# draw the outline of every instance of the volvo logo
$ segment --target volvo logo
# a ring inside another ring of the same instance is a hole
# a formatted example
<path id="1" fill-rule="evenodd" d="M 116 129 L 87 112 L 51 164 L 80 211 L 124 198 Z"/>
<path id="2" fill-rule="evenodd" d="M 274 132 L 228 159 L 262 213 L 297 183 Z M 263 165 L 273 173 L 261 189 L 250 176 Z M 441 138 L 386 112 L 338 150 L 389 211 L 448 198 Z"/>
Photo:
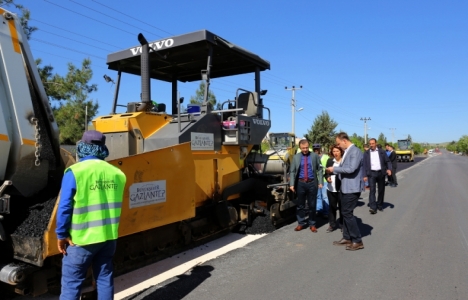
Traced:
<path id="1" fill-rule="evenodd" d="M 268 126 L 270 126 L 270 122 L 269 120 L 257 119 L 253 119 L 253 123 L 257 125 Z"/>
<path id="2" fill-rule="evenodd" d="M 149 44 L 150 48 L 153 48 L 149 51 L 151 52 L 153 51 L 152 49 L 159 50 L 164 48 L 168 48 L 173 46 L 174 44 L 174 40 L 172 39 L 165 39 L 167 40 L 162 40 L 154 42 Z M 131 51 L 133 56 L 138 55 L 142 53 L 142 46 L 138 46 L 138 47 L 131 48 L 130 51 Z"/>

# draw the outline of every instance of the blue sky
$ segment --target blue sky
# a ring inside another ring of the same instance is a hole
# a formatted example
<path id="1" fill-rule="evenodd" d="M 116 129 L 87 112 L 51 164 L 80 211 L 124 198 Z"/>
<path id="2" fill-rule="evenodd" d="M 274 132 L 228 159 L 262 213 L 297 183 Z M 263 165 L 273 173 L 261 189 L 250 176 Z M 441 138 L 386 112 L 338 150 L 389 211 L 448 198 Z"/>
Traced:
<path id="1" fill-rule="evenodd" d="M 303 89 L 296 92 L 297 108 L 303 108 L 296 116 L 296 135 L 301 136 L 307 132 L 316 116 L 326 110 L 338 124 L 337 130 L 364 135 L 364 124 L 361 118 L 368 117 L 369 136 L 378 136 L 382 131 L 389 140 L 393 139 L 390 128 L 395 128 L 395 140 L 411 135 L 415 142 L 435 143 L 456 140 L 468 132 L 468 100 L 468 1 L 315 1 L 257 1 L 253 0 L 221 1 L 210 0 L 200 1 L 89 0 L 85 1 L 55 0 L 17 0 L 31 10 L 31 24 L 39 28 L 30 42 L 33 54 L 45 64 L 52 64 L 57 73 L 65 75 L 67 61 L 79 65 L 85 57 L 91 58 L 94 75 L 92 82 L 98 84 L 98 91 L 89 96 L 100 104 L 100 115 L 110 113 L 114 87 L 102 80 L 104 73 L 116 79 L 116 72 L 107 70 L 106 57 L 110 53 L 138 45 L 137 34 L 141 32 L 151 41 L 199 30 L 206 29 L 269 60 L 272 69 L 262 73 L 262 89 L 268 90 L 263 103 L 272 110 L 272 131 L 279 132 L 291 131 L 291 92 L 284 88 L 303 85 Z M 219 101 L 233 99 L 237 88 L 254 89 L 253 74 L 212 80 L 211 88 Z M 122 77 L 120 103 L 138 101 L 140 92 L 139 77 L 128 75 Z M 166 103 L 170 112 L 170 84 L 154 82 L 152 86 L 152 99 Z M 196 82 L 179 84 L 180 94 L 188 100 L 198 87 Z"/>

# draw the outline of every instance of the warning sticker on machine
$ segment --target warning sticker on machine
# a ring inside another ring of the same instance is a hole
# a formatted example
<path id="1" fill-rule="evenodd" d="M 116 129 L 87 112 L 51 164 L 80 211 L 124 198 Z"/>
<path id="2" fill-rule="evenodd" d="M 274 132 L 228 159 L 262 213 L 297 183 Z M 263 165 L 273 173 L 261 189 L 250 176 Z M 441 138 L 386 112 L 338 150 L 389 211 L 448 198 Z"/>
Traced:
<path id="1" fill-rule="evenodd" d="M 214 135 L 211 133 L 205 133 L 191 132 L 191 150 L 214 150 Z"/>
<path id="2" fill-rule="evenodd" d="M 130 209 L 143 206 L 166 202 L 166 180 L 160 180 L 162 181 L 157 181 L 137 183 L 132 184 L 129 189 L 130 196 L 129 199 L 129 205 Z"/>

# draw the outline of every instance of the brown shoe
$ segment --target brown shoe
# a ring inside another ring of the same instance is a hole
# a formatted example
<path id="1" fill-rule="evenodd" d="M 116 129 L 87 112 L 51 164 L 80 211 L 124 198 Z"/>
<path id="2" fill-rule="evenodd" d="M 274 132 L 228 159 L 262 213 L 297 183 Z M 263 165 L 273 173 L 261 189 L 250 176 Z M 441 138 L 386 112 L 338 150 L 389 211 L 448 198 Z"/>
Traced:
<path id="1" fill-rule="evenodd" d="M 317 231 L 316 227 L 314 226 L 310 226 L 310 230 L 314 233 L 318 232 Z"/>
<path id="2" fill-rule="evenodd" d="M 347 246 L 352 244 L 351 240 L 347 240 L 343 238 L 344 239 L 342 239 L 339 241 L 335 241 L 334 240 L 333 245 L 338 246 Z"/>
<path id="3" fill-rule="evenodd" d="M 304 227 L 300 225 L 299 225 L 293 230 L 296 231 L 300 231 L 304 229 Z"/>
<path id="4" fill-rule="evenodd" d="M 361 249 L 365 248 L 364 247 L 363 243 L 362 242 L 360 243 L 355 243 L 349 244 L 346 248 L 346 250 L 355 251 Z"/>

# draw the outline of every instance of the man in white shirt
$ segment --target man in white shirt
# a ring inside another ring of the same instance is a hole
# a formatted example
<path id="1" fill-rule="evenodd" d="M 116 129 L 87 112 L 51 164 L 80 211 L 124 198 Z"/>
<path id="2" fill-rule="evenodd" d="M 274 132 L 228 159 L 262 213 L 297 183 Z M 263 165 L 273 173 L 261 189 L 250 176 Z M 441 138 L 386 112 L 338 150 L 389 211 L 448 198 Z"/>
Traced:
<path id="1" fill-rule="evenodd" d="M 363 162 L 364 174 L 364 181 L 369 183 L 370 190 L 369 199 L 370 214 L 376 214 L 378 210 L 383 211 L 383 205 L 385 189 L 385 175 L 391 176 L 392 165 L 387 155 L 383 149 L 378 149 L 376 139 L 372 138 L 369 142 L 370 149 L 364 152 Z M 376 202 L 375 192 L 376 194 L 376 184 L 378 188 L 378 199 Z"/>

